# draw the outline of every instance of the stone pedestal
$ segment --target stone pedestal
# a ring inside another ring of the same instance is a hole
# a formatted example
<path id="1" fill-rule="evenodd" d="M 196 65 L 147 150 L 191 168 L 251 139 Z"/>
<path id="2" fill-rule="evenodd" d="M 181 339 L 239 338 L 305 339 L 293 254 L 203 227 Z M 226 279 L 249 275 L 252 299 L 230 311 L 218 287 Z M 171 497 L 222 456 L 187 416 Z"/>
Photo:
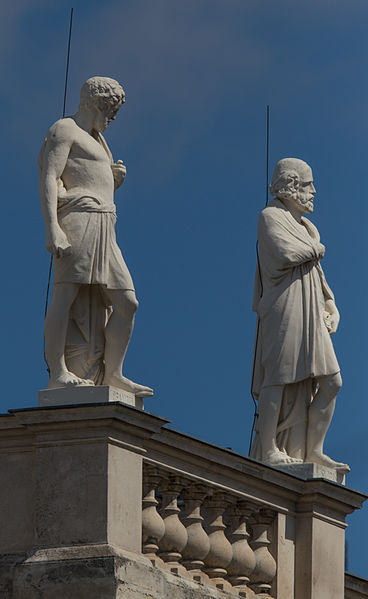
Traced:
<path id="1" fill-rule="evenodd" d="M 51 389 L 40 390 L 38 396 L 38 404 L 40 407 L 53 406 L 61 406 L 83 404 L 115 402 L 119 402 L 144 410 L 143 398 L 137 397 L 134 394 L 112 386 L 80 386 L 76 387 Z"/>
<path id="2" fill-rule="evenodd" d="M 276 468 L 299 477 L 305 480 L 314 479 L 325 479 L 345 485 L 345 475 L 333 469 L 314 463 L 301 463 L 287 464 L 278 466 Z"/>
<path id="3" fill-rule="evenodd" d="M 94 404 L 89 401 L 89 405 L 18 410 L 0 416 L 0 595 L 2 599 L 28 599 L 42 597 L 46 599 L 116 598 L 105 590 L 110 583 L 111 589 L 116 588 L 113 560 L 107 558 L 126 552 L 133 554 L 139 559 L 141 548 L 142 457 L 144 453 L 144 438 L 158 431 L 166 421 L 130 406 L 114 403 Z M 83 558 L 77 553 L 84 547 L 88 547 Z M 80 593 L 76 590 L 85 586 L 87 590 Z M 97 584 L 92 592 L 94 577 Z"/>
<path id="4" fill-rule="evenodd" d="M 339 517 L 339 506 L 329 504 L 321 491 L 318 481 L 309 481 L 310 489 L 298 503 L 296 516 L 295 539 L 295 595 L 297 599 L 314 599 L 325 598 L 344 599 L 344 565 L 345 531 L 346 525 Z"/>

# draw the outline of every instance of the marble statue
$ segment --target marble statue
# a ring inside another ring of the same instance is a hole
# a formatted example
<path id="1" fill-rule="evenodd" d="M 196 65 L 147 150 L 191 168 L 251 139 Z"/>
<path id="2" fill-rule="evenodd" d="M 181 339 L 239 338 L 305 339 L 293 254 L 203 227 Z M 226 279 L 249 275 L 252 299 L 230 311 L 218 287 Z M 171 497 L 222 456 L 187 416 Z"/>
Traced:
<path id="1" fill-rule="evenodd" d="M 339 366 L 330 336 L 337 330 L 340 318 L 332 292 L 326 281 L 321 265 L 325 250 L 316 227 L 302 215 L 313 213 L 315 190 L 311 168 L 304 161 L 293 158 L 285 158 L 276 165 L 270 186 L 272 200 L 260 215 L 258 227 L 259 253 L 259 266 L 256 273 L 254 303 L 253 308 L 258 314 L 258 333 L 254 361 L 253 393 L 258 402 L 258 414 L 251 456 L 271 465 L 278 465 L 299 462 L 312 462 L 345 472 L 349 471 L 349 467 L 330 458 L 323 451 L 324 440 L 334 412 L 336 398 L 342 383 Z"/>
<path id="2" fill-rule="evenodd" d="M 115 231 L 116 211 L 113 192 L 125 181 L 126 168 L 120 159 L 115 163 L 102 133 L 115 118 L 125 99 L 124 91 L 118 82 L 106 77 L 92 77 L 82 85 L 79 109 L 75 115 L 58 120 L 48 131 L 39 156 L 39 177 L 41 204 L 46 231 L 46 246 L 54 259 L 54 278 L 52 298 L 45 322 L 46 359 L 50 370 L 49 388 L 100 384 L 114 386 L 142 397 L 153 395 L 152 389 L 133 382 L 122 375 L 123 362 L 132 332 L 135 313 L 138 305 L 132 279 L 116 241 Z"/>

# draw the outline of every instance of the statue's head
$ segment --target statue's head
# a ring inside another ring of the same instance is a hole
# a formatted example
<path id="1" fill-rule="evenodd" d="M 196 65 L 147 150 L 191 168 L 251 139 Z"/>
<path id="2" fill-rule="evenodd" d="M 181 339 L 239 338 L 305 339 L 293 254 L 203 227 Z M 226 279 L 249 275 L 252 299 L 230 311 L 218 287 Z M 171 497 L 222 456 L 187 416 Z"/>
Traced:
<path id="1" fill-rule="evenodd" d="M 117 81 L 111 78 L 94 76 L 88 79 L 83 85 L 81 89 L 79 110 L 90 110 L 96 112 L 96 130 L 103 131 L 108 125 L 110 121 L 115 119 L 120 106 L 125 102 L 125 94 L 123 89 Z"/>
<path id="2" fill-rule="evenodd" d="M 276 165 L 274 170 L 270 187 L 271 196 L 275 196 L 279 199 L 285 201 L 294 201 L 300 211 L 307 213 L 312 213 L 314 208 L 313 199 L 316 191 L 313 182 L 313 176 L 311 168 L 307 163 L 299 159 L 293 158 L 286 158 L 279 161 Z"/>

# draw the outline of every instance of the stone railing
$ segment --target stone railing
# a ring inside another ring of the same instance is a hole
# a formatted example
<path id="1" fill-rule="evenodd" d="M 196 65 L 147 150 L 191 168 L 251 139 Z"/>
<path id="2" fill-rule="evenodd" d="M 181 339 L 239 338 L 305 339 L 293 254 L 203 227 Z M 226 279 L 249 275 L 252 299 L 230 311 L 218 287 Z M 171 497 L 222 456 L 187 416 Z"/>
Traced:
<path id="1" fill-rule="evenodd" d="M 0 599 L 35 599 L 42 597 L 105 599 L 232 599 L 237 596 L 252 599 L 344 599 L 344 551 L 346 515 L 361 507 L 366 496 L 341 485 L 321 478 L 325 473 L 315 470 L 312 478 L 297 476 L 268 466 L 231 451 L 170 429 L 165 419 L 118 402 L 68 406 L 69 395 L 66 389 L 64 406 L 16 410 L 0 416 Z M 364 596 L 363 583 L 350 580 L 347 597 Z"/>
<path id="2" fill-rule="evenodd" d="M 154 566 L 230 592 L 242 597 L 249 597 L 250 590 L 270 597 L 272 582 L 276 574 L 276 562 L 270 550 L 269 531 L 275 517 L 274 511 L 222 488 L 204 484 L 149 464 L 145 466 L 143 478 L 142 551 L 151 561 Z"/>
<path id="3" fill-rule="evenodd" d="M 143 476 L 142 552 L 158 570 L 168 572 L 232 596 L 247 597 L 266 597 L 274 599 L 308 599 L 318 595 L 344 599 L 344 544 L 345 516 L 352 511 L 351 490 L 322 479 L 326 473 L 314 468 L 314 478 L 307 480 L 264 465 L 229 450 L 223 449 L 163 427 L 144 442 Z"/>

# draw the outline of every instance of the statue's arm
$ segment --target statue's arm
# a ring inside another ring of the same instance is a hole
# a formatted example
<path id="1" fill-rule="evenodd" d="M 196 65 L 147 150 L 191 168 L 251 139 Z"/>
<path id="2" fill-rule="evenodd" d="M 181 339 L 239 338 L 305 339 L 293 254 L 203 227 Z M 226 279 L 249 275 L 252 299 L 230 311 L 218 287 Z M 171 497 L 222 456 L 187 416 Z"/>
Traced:
<path id="1" fill-rule="evenodd" d="M 58 188 L 58 182 L 64 170 L 70 151 L 72 143 L 72 137 L 67 126 L 60 121 L 50 128 L 44 145 L 41 151 L 39 164 L 40 170 L 39 182 L 41 203 L 42 212 L 44 220 L 46 232 L 46 246 L 49 252 L 58 257 L 69 253 L 71 246 L 65 234 L 58 223 L 57 214 Z"/>
<path id="2" fill-rule="evenodd" d="M 325 300 L 325 311 L 330 314 L 330 326 L 329 330 L 331 334 L 335 333 L 338 327 L 340 319 L 340 315 L 336 305 L 334 295 L 326 280 L 323 270 L 320 264 L 318 264 L 318 269 L 320 277 L 321 282 L 322 290 Z"/>
<path id="3" fill-rule="evenodd" d="M 283 214 L 262 212 L 259 219 L 258 232 L 259 245 L 264 248 L 273 261 L 277 261 L 279 268 L 292 268 L 301 264 L 318 260 L 323 257 L 325 250 L 324 246 L 317 240 L 307 242 L 301 238 L 296 237 L 288 227 Z"/>

